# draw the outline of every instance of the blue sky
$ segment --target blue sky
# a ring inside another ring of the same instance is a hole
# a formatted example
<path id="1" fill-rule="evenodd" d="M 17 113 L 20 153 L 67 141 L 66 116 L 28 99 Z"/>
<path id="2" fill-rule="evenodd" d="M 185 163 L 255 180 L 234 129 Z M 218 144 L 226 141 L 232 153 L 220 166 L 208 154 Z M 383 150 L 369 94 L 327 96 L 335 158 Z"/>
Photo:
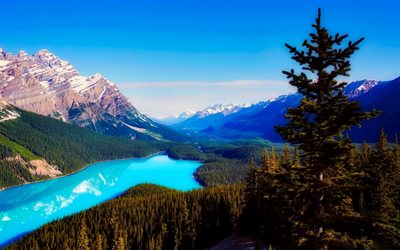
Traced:
<path id="1" fill-rule="evenodd" d="M 117 84 L 139 110 L 154 116 L 163 116 L 180 112 L 186 109 L 200 109 L 215 103 L 232 103 L 255 102 L 293 91 L 285 81 L 281 71 L 295 66 L 283 44 L 287 42 L 298 46 L 309 33 L 319 6 L 323 11 L 323 22 L 332 32 L 349 33 L 353 40 L 364 36 L 366 40 L 352 60 L 353 70 L 349 79 L 372 79 L 387 80 L 400 76 L 400 22 L 397 16 L 400 8 L 400 1 L 394 0 L 369 1 L 351 0 L 218 0 L 122 1 L 118 0 L 108 1 L 50 1 L 2 0 L 0 20 L 0 47 L 13 53 L 24 50 L 31 54 L 40 49 L 47 48 L 61 58 L 71 62 L 82 75 L 90 75 L 99 72 Z"/>

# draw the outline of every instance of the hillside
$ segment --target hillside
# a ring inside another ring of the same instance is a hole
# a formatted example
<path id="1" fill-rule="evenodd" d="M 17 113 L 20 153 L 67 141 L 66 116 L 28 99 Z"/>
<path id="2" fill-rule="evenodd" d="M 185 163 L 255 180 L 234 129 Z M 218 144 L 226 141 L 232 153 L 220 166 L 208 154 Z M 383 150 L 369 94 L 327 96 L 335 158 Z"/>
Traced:
<path id="1" fill-rule="evenodd" d="M 97 161 L 130 157 L 142 157 L 160 150 L 161 144 L 143 141 L 134 141 L 126 139 L 107 136 L 96 133 L 84 128 L 65 123 L 61 121 L 18 109 L 11 106 L 3 106 L 0 110 L 0 116 L 4 117 L 0 124 L 0 188 L 5 186 L 14 185 L 56 176 L 73 172 L 81 168 L 85 165 Z"/>

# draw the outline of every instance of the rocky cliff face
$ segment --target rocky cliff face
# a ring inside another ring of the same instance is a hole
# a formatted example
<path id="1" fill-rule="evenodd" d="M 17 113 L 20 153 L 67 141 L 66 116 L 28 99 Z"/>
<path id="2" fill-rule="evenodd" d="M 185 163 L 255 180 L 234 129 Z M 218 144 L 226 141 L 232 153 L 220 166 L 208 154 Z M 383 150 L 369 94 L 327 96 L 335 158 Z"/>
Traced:
<path id="1" fill-rule="evenodd" d="M 149 119 L 136 110 L 123 94 L 119 91 L 117 87 L 99 73 L 89 77 L 81 76 L 71 64 L 58 58 L 47 50 L 41 50 L 31 56 L 22 51 L 15 55 L 9 54 L 0 48 L 0 95 L 7 102 L 20 108 L 40 114 L 53 117 L 68 122 L 92 129 L 106 134 L 129 137 L 130 138 L 174 139 L 177 135 L 173 132 Z"/>

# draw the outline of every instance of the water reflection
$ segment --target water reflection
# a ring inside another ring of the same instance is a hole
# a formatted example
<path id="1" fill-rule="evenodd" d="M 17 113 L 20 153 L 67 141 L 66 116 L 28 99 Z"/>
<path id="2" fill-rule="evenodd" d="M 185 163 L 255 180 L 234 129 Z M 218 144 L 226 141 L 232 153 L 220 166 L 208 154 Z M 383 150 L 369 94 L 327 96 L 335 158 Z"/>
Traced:
<path id="1" fill-rule="evenodd" d="M 182 190 L 188 190 L 201 187 L 192 177 L 193 173 L 200 163 L 192 161 L 178 161 L 170 159 L 164 155 L 157 155 L 150 158 L 122 160 L 98 163 L 91 166 L 77 173 L 57 179 L 11 188 L 0 192 L 0 247 L 10 240 L 24 233 L 31 231 L 50 221 L 84 210 L 111 198 L 139 183 L 152 183 Z"/>

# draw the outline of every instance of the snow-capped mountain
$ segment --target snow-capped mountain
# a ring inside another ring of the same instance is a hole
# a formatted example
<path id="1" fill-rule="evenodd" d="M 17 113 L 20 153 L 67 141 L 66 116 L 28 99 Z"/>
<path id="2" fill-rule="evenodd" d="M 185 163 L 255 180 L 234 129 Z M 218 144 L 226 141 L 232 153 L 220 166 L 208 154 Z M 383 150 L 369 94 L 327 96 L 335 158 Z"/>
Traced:
<path id="1" fill-rule="evenodd" d="M 215 104 L 217 105 L 210 106 L 208 107 L 203 110 L 197 112 L 192 116 L 194 117 L 203 118 L 207 116 L 218 114 L 221 114 L 225 116 L 236 112 L 243 108 L 250 106 L 247 104 L 240 105 L 230 104 L 226 105 L 220 104 Z"/>
<path id="2" fill-rule="evenodd" d="M 181 119 L 184 120 L 189 118 L 193 116 L 196 112 L 191 110 L 187 110 L 183 112 L 177 116 L 177 119 Z"/>
<path id="3" fill-rule="evenodd" d="M 192 117 L 196 112 L 189 110 L 187 110 L 177 115 L 174 115 L 161 118 L 157 118 L 149 116 L 152 120 L 165 125 L 171 125 L 179 123 Z"/>
<path id="4" fill-rule="evenodd" d="M 366 93 L 372 89 L 378 84 L 379 84 L 379 81 L 374 80 L 370 80 L 364 79 L 364 80 L 352 82 L 348 84 L 345 88 L 345 92 L 344 93 L 350 98 L 355 98 L 361 95 Z"/>
<path id="5" fill-rule="evenodd" d="M 240 105 L 232 104 L 225 105 L 221 104 L 215 104 L 217 105 L 210 106 L 202 110 L 195 113 L 188 118 L 172 126 L 185 130 L 200 130 L 208 127 L 211 125 L 221 124 L 219 123 L 224 120 L 224 117 L 231 115 L 238 112 L 243 109 L 248 107 L 251 105 L 245 104 Z"/>
<path id="6" fill-rule="evenodd" d="M 211 116 L 194 120 L 195 115 L 190 119 L 180 124 L 176 128 L 201 136 L 216 138 L 225 138 L 229 139 L 242 138 L 250 138 L 261 137 L 273 141 L 282 141 L 281 137 L 276 133 L 274 126 L 284 124 L 285 122 L 284 115 L 289 107 L 297 106 L 301 98 L 300 94 L 296 93 L 294 94 L 284 95 L 240 109 L 239 111 L 225 116 L 219 116 L 218 119 L 210 119 Z M 363 80 L 349 83 L 344 89 L 344 93 L 352 100 L 358 101 L 363 109 L 368 111 L 374 108 L 383 112 L 379 117 L 363 123 L 361 128 L 354 127 L 350 133 L 352 140 L 358 142 L 365 140 L 374 142 L 379 134 L 380 129 L 384 128 L 388 135 L 389 139 L 393 139 L 395 133 L 400 134 L 400 77 L 390 81 Z"/>
<path id="7" fill-rule="evenodd" d="M 22 50 L 15 56 L 0 49 L 0 94 L 5 101 L 22 109 L 63 120 L 75 124 L 106 134 L 132 138 L 173 139 L 177 134 L 161 125 L 157 124 L 135 109 L 127 99 L 112 82 L 99 74 L 87 77 L 81 76 L 69 62 L 60 59 L 47 50 L 41 50 L 31 56 Z"/>

